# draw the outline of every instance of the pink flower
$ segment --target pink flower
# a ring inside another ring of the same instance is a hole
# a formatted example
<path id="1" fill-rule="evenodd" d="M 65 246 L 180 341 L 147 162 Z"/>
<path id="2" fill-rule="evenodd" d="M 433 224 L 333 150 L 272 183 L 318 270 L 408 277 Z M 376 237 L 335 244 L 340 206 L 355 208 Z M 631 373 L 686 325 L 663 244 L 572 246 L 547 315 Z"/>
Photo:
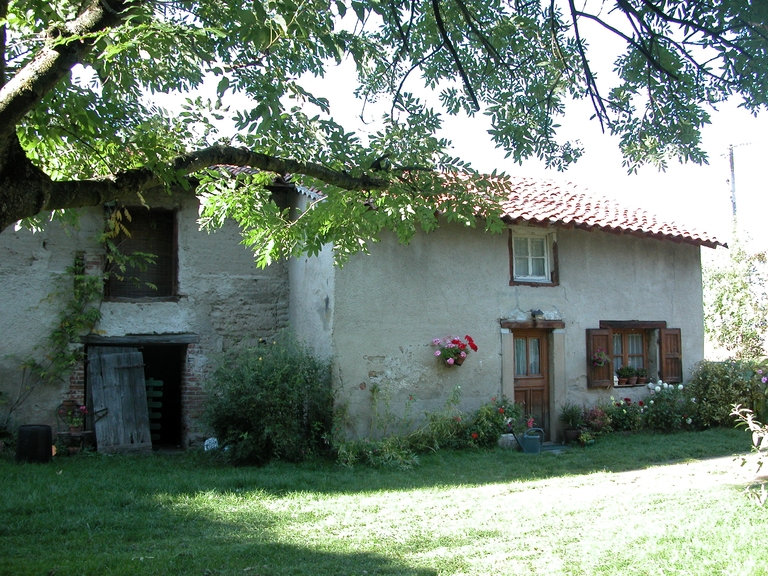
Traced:
<path id="1" fill-rule="evenodd" d="M 436 350 L 434 353 L 435 356 L 439 357 L 441 355 L 441 351 L 440 350 Z"/>
<path id="2" fill-rule="evenodd" d="M 533 417 L 529 417 L 529 418 L 527 421 L 527 426 L 528 428 L 532 428 L 534 425 L 535 424 L 534 419 Z"/>
<path id="3" fill-rule="evenodd" d="M 436 346 L 440 344 L 441 340 L 438 338 L 436 338 L 432 340 L 432 345 Z"/>
<path id="4" fill-rule="evenodd" d="M 452 365 L 454 364 L 454 358 L 451 357 L 446 360 L 447 364 Z"/>
<path id="5" fill-rule="evenodd" d="M 466 358 L 467 356 L 466 352 L 462 351 L 461 353 L 460 351 L 460 357 L 462 358 Z"/>

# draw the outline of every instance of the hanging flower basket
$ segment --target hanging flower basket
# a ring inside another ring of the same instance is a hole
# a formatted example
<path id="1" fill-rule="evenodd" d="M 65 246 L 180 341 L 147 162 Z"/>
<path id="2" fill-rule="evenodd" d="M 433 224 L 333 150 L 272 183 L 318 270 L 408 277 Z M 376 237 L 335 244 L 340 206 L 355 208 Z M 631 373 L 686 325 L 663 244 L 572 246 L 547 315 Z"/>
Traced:
<path id="1" fill-rule="evenodd" d="M 432 345 L 439 348 L 433 354 L 449 366 L 460 366 L 471 352 L 476 352 L 478 348 L 471 336 L 466 335 L 463 339 L 451 336 L 442 339 L 436 338 L 432 340 Z"/>

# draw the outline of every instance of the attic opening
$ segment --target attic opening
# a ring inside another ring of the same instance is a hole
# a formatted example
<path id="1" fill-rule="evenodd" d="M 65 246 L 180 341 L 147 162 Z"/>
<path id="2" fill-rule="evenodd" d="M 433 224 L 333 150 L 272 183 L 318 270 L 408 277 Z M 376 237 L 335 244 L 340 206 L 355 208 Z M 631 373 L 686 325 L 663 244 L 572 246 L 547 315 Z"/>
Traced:
<path id="1" fill-rule="evenodd" d="M 133 451 L 140 447 L 154 449 L 182 447 L 184 432 L 183 396 L 184 374 L 188 343 L 175 341 L 171 338 L 158 342 L 158 338 L 138 337 L 104 338 L 86 343 L 87 365 L 85 380 L 86 401 L 93 407 L 98 449 L 108 452 Z"/>

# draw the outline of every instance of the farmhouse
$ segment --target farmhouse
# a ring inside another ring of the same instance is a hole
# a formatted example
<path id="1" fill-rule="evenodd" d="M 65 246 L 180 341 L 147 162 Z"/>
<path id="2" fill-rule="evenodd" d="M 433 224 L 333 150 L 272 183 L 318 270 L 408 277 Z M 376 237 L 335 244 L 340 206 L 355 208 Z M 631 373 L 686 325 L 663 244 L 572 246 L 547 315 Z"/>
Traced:
<path id="1" fill-rule="evenodd" d="M 520 402 L 552 441 L 558 439 L 557 411 L 564 402 L 591 403 L 614 394 L 637 398 L 643 388 L 626 384 L 618 390 L 613 371 L 624 364 L 645 370 L 649 377 L 682 383 L 703 355 L 704 342 L 700 248 L 721 245 L 717 238 L 589 194 L 575 185 L 511 177 L 504 212 L 508 229 L 501 235 L 450 222 L 431 233 L 418 233 L 407 246 L 388 233 L 341 268 L 332 266 L 332 246 L 315 257 L 302 257 L 258 269 L 232 222 L 212 234 L 198 230 L 198 202 L 188 193 L 147 198 L 153 208 L 129 207 L 131 236 L 117 237 L 122 249 L 155 254 L 155 262 L 133 273 L 139 282 L 114 273 L 103 284 L 99 325 L 72 346 L 83 346 L 87 358 L 56 385 L 39 386 L 13 415 L 15 424 L 48 423 L 60 428 L 55 408 L 68 399 L 88 404 L 101 429 L 100 449 L 146 449 L 157 445 L 192 446 L 207 434 L 199 417 L 205 401 L 204 378 L 217 356 L 240 342 L 270 336 L 288 325 L 319 354 L 332 357 L 337 402 L 348 409 L 347 433 L 363 437 L 371 430 L 373 388 L 384 392 L 389 409 L 398 414 L 410 402 L 413 415 L 440 408 L 453 388 L 460 385 L 462 407 L 470 409 L 503 394 Z M 66 269 L 78 264 L 89 274 L 100 275 L 107 265 L 105 244 L 96 241 L 112 208 L 84 210 L 77 230 L 52 223 L 39 233 L 7 230 L 0 237 L 0 289 L 4 297 L 0 328 L 5 335 L 0 366 L 0 389 L 11 402 L 25 385 L 19 359 L 43 354 L 44 341 L 54 327 L 72 279 Z M 452 366 L 435 356 L 434 338 L 471 336 L 479 349 Z M 300 207 L 311 192 L 289 187 L 279 197 Z M 151 436 L 122 431 L 138 417 L 150 420 Z M 145 381 L 152 381 L 155 407 L 144 410 Z M 610 361 L 595 361 L 600 350 Z"/>

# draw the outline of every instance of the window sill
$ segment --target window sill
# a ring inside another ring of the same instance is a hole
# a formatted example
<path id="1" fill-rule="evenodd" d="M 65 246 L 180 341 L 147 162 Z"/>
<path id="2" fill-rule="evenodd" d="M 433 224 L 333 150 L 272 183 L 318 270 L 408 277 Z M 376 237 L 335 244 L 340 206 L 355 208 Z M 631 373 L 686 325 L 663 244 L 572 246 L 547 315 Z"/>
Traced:
<path id="1" fill-rule="evenodd" d="M 558 282 L 546 281 L 529 281 L 515 280 L 511 280 L 509 283 L 510 286 L 520 286 L 543 287 L 549 287 L 558 286 Z"/>

